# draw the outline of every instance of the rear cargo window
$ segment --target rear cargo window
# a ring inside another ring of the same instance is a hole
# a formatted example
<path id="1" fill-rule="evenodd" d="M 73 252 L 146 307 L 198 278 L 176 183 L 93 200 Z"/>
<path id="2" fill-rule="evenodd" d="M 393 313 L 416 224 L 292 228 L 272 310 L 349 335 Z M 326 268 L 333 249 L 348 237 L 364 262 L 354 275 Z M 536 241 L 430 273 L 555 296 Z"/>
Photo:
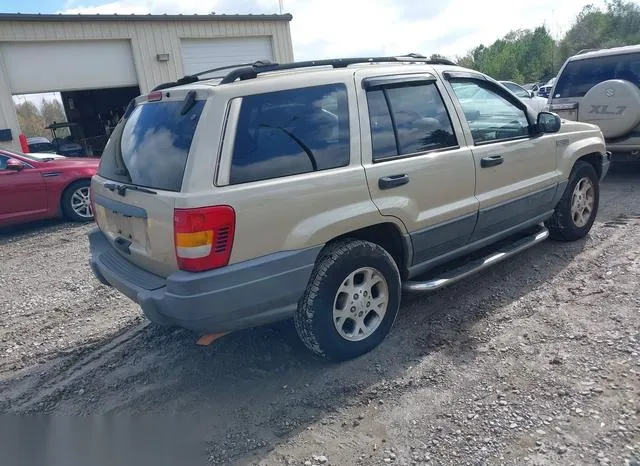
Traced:
<path id="1" fill-rule="evenodd" d="M 349 164 L 349 117 L 346 88 L 342 83 L 274 92 L 243 97 L 235 138 L 230 176 L 230 184 L 236 184 L 287 176 L 345 166 Z"/>
<path id="2" fill-rule="evenodd" d="M 572 61 L 567 64 L 559 78 L 553 97 L 558 98 L 582 97 L 593 87 L 602 82 L 614 79 L 627 80 L 640 87 L 640 53 L 615 55 Z"/>
<path id="3" fill-rule="evenodd" d="M 171 191 L 180 191 L 186 163 L 193 138 L 205 101 L 197 101 L 189 108 L 182 100 L 140 104 L 134 109 L 121 130 L 122 134 L 118 148 L 116 131 L 103 153 L 99 173 L 106 178 L 145 187 Z"/>

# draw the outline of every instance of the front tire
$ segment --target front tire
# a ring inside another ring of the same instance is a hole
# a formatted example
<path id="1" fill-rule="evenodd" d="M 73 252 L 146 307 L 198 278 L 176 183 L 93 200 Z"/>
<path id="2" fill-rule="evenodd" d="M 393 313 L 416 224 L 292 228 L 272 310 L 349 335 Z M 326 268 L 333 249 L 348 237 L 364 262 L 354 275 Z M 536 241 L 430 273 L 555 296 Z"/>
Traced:
<path id="1" fill-rule="evenodd" d="M 553 216 L 546 224 L 552 239 L 563 241 L 574 241 L 585 237 L 591 229 L 596 217 L 599 205 L 599 180 L 596 172 L 592 165 L 586 162 L 578 161 L 574 166 L 566 189 L 556 208 Z"/>
<path id="2" fill-rule="evenodd" d="M 61 205 L 64 216 L 71 221 L 82 222 L 88 222 L 93 220 L 94 216 L 89 198 L 90 180 L 81 180 L 73 183 L 65 190 L 62 198 Z"/>
<path id="3" fill-rule="evenodd" d="M 316 354 L 331 360 L 340 361 L 354 358 L 369 352 L 382 342 L 394 324 L 399 308 L 401 296 L 401 282 L 399 270 L 391 255 L 383 248 L 373 243 L 360 240 L 345 240 L 328 245 L 319 257 L 304 295 L 299 304 L 294 320 L 297 333 L 307 348 Z"/>

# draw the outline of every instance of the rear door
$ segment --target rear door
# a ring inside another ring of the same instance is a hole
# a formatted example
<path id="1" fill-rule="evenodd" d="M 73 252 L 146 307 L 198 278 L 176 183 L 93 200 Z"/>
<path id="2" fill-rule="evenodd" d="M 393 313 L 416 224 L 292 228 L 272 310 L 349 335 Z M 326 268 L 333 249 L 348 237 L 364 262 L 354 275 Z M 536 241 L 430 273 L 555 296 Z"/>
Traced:
<path id="1" fill-rule="evenodd" d="M 472 150 L 476 173 L 476 186 L 475 193 L 479 203 L 478 221 L 472 240 L 478 240 L 502 233 L 546 214 L 553 209 L 553 201 L 558 180 L 556 168 L 556 135 L 551 134 L 530 136 L 533 117 L 528 115 L 526 105 L 495 83 L 487 80 L 480 75 L 450 73 L 447 85 L 456 99 L 460 114 L 464 116 L 464 123 L 469 139 L 473 141 Z"/>
<path id="2" fill-rule="evenodd" d="M 176 197 L 180 196 L 185 169 L 191 147 L 206 100 L 201 93 L 173 90 L 155 93 L 151 102 L 143 98 L 115 129 L 103 153 L 98 175 L 92 180 L 92 194 L 95 205 L 95 218 L 99 227 L 123 257 L 145 269 L 162 276 L 167 276 L 177 269 L 174 242 L 174 209 Z"/>
<path id="3" fill-rule="evenodd" d="M 47 200 L 45 183 L 39 170 L 25 163 L 25 167 L 22 171 L 6 170 L 6 164 L 10 157 L 6 155 L 0 154 L 0 220 L 15 220 L 22 219 L 37 218 L 42 215 L 47 211 Z"/>
<path id="4" fill-rule="evenodd" d="M 381 75 L 374 70 L 361 70 L 356 73 L 356 86 L 366 91 L 359 93 L 360 123 L 362 130 L 362 159 L 371 196 L 382 215 L 396 217 L 404 223 L 410 234 L 413 248 L 413 266 L 421 264 L 459 248 L 467 243 L 475 226 L 478 207 L 474 194 L 475 178 L 473 157 L 465 142 L 459 120 L 447 110 L 451 102 L 434 75 L 429 73 L 393 75 Z"/>

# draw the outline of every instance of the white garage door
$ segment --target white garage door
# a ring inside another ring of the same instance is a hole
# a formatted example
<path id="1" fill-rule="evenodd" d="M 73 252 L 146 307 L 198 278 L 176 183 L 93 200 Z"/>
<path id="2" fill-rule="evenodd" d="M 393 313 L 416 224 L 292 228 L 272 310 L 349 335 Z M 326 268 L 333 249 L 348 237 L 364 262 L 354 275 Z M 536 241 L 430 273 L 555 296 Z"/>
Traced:
<path id="1" fill-rule="evenodd" d="M 19 94 L 42 92 L 119 87 L 137 84 L 137 80 L 130 43 L 125 40 L 98 40 L 94 41 L 29 42 L 0 44 L 0 48 L 12 93 Z"/>
<path id="2" fill-rule="evenodd" d="M 267 59 L 273 61 L 273 52 L 270 37 L 249 37 L 243 38 L 203 39 L 185 39 L 181 40 L 184 68 L 185 74 L 194 74 L 209 69 L 230 65 L 246 63 Z"/>

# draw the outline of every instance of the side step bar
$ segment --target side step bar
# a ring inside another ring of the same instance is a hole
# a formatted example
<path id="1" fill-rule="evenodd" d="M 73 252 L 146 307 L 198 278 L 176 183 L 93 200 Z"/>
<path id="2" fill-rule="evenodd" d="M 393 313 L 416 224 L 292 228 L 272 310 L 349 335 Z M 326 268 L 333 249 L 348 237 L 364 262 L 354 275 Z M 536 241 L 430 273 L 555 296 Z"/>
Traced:
<path id="1" fill-rule="evenodd" d="M 411 292 L 431 292 L 452 284 L 467 277 L 515 255 L 547 239 L 549 235 L 549 231 L 544 226 L 540 226 L 538 232 L 534 233 L 500 249 L 486 257 L 478 259 L 452 270 L 445 272 L 440 276 L 426 281 L 410 281 L 403 283 L 403 290 Z"/>

